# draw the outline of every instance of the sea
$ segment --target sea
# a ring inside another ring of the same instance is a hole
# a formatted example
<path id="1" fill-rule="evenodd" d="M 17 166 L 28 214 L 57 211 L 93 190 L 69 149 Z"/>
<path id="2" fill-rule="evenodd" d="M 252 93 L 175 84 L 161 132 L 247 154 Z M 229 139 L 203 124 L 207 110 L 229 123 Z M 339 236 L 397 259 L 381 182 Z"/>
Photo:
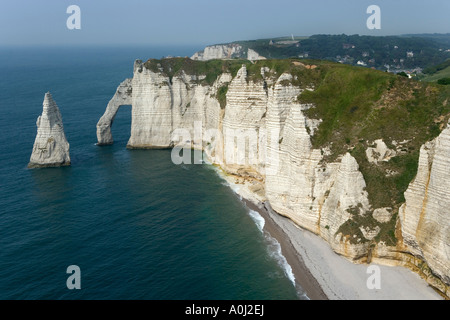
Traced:
<path id="1" fill-rule="evenodd" d="M 256 212 L 250 211 L 212 165 L 176 165 L 171 162 L 171 150 L 127 150 L 126 145 L 130 135 L 131 106 L 121 106 L 112 126 L 114 145 L 100 147 L 96 145 L 96 125 L 120 82 L 132 76 L 134 60 L 171 56 L 190 56 L 199 48 L 167 46 L 160 47 L 0 47 L 0 299 L 26 300 L 30 299 L 149 300 L 286 300 L 301 299 L 305 296 L 295 288 L 292 272 L 281 253 L 279 243 L 263 231 L 264 219 Z M 41 114 L 44 95 L 49 90 L 61 111 L 66 136 L 70 145 L 71 167 L 27 169 L 37 130 L 36 119 Z M 80 289 L 69 289 L 68 283 L 74 278 L 69 266 L 77 266 Z"/>

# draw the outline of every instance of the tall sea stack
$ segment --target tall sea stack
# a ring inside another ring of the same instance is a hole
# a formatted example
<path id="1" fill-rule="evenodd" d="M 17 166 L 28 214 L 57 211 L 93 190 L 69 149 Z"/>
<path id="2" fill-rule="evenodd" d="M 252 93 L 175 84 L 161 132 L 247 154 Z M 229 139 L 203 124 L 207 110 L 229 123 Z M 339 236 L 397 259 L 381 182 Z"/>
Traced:
<path id="1" fill-rule="evenodd" d="M 38 118 L 36 123 L 37 127 L 37 133 L 29 163 L 27 168 L 51 167 L 66 166 L 70 165 L 69 144 L 65 136 L 61 114 L 49 91 L 45 95 L 43 103 L 43 112 Z"/>

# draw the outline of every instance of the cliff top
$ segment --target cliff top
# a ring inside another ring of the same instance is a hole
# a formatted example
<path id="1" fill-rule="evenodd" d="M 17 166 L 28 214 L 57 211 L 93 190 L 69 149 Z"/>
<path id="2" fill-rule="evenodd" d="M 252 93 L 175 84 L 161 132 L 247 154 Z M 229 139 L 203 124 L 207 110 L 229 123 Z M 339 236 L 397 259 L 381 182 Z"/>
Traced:
<path id="1" fill-rule="evenodd" d="M 256 81 L 264 81 L 263 77 L 261 73 L 261 68 L 266 68 L 267 70 L 265 78 L 270 77 L 278 78 L 282 73 L 286 72 L 295 75 L 301 76 L 300 82 L 295 85 L 311 84 L 315 75 L 319 73 L 309 72 L 307 70 L 316 68 L 317 66 L 340 65 L 335 63 L 325 61 L 291 58 L 293 59 L 275 59 L 261 60 L 253 62 L 245 59 L 216 59 L 204 61 L 194 60 L 187 57 L 183 58 L 148 59 L 144 64 L 145 68 L 154 72 L 158 72 L 170 77 L 179 75 L 182 70 L 188 75 L 205 76 L 200 82 L 211 85 L 221 73 L 230 73 L 234 78 L 242 65 L 246 65 L 248 80 Z"/>

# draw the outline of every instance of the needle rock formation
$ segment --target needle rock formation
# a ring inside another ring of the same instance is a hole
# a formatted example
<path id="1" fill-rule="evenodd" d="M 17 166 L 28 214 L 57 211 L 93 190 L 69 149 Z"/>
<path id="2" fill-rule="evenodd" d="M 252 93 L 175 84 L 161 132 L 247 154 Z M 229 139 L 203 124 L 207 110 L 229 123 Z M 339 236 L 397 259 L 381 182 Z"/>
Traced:
<path id="1" fill-rule="evenodd" d="M 67 166 L 70 165 L 69 145 L 65 136 L 61 114 L 49 91 L 45 95 L 43 103 L 43 112 L 38 118 L 36 123 L 37 127 L 37 133 L 34 144 L 33 149 L 28 166 L 30 168 Z"/>

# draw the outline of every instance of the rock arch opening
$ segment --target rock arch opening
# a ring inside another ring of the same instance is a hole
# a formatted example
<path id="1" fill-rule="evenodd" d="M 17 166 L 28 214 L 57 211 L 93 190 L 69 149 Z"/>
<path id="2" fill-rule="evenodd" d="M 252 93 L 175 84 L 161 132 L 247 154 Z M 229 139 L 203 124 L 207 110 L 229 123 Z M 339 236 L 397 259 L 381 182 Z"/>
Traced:
<path id="1" fill-rule="evenodd" d="M 121 106 L 132 105 L 132 79 L 130 78 L 123 81 L 118 87 L 113 97 L 109 102 L 105 111 L 103 115 L 100 119 L 97 124 L 97 145 L 101 146 L 113 144 L 114 141 L 112 136 L 111 127 L 118 111 Z"/>

